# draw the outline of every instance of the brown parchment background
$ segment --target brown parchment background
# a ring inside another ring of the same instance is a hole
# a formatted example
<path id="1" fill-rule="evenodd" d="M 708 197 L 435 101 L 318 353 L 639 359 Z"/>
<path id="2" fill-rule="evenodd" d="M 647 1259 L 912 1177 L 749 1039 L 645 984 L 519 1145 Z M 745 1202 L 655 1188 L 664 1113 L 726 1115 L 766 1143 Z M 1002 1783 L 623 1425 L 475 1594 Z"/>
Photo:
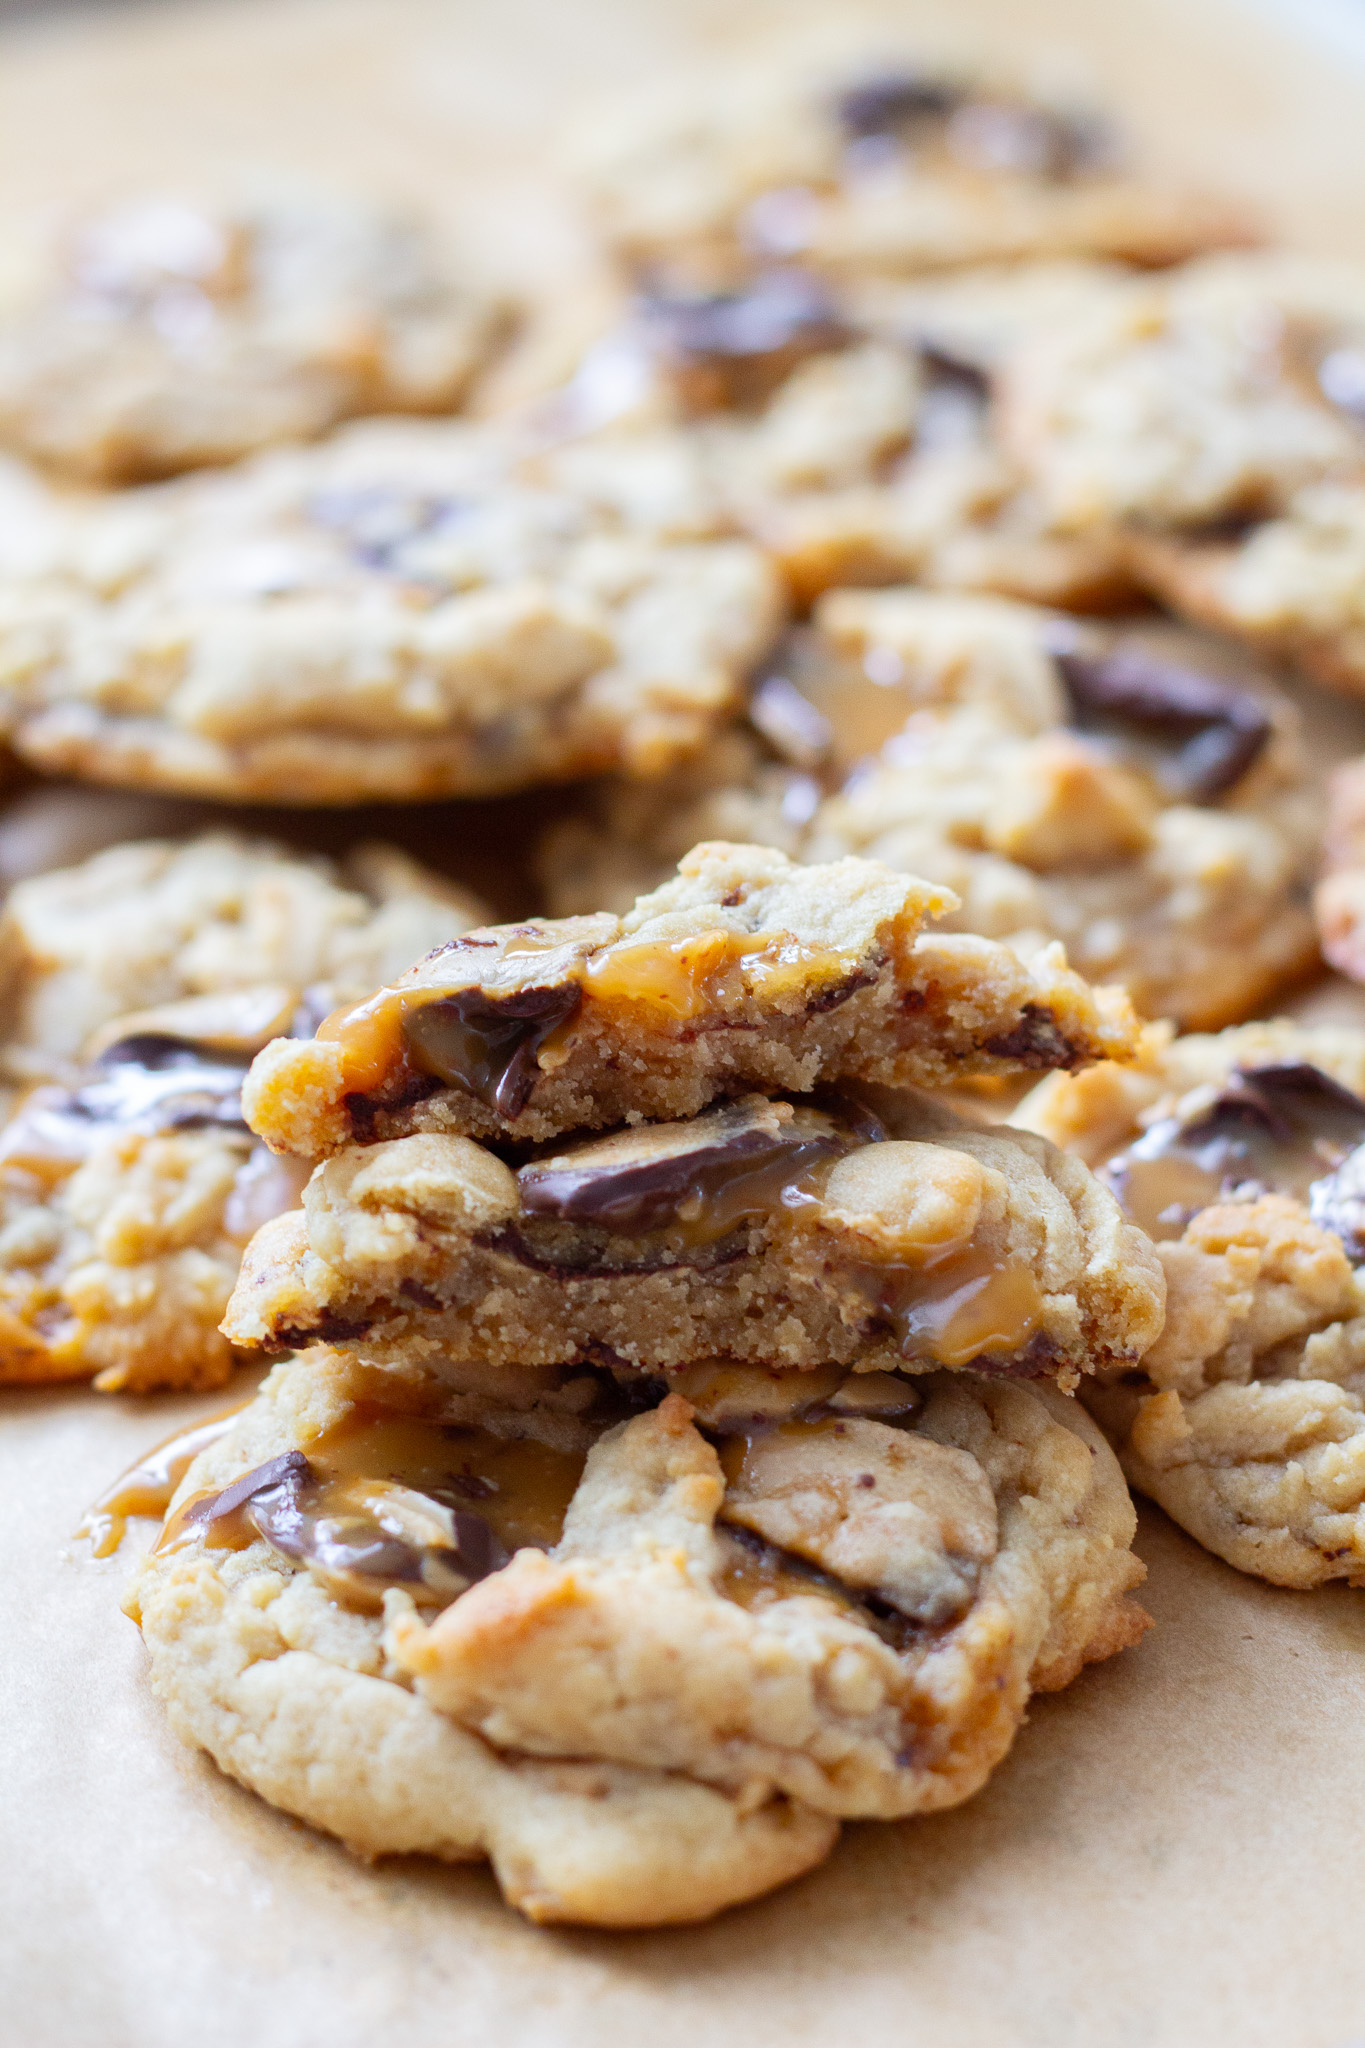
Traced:
<path id="1" fill-rule="evenodd" d="M 84 1506 L 124 1463 L 215 1402 L 102 1400 L 79 1390 L 0 1397 L 0 2048 L 844 2048 L 1362 2048 L 1365 2021 L 1365 1591 L 1294 1595 L 1238 1577 L 1146 1510 L 1140 1541 L 1157 1628 L 1144 1645 L 1037 1705 L 1013 1755 L 981 1797 L 933 1821 L 851 1827 L 829 1865 L 795 1887 L 701 1929 L 633 1936 L 532 1930 L 503 1908 L 485 1871 L 401 1861 L 366 1870 L 332 1842 L 271 1811 L 172 1740 L 143 1683 L 140 1640 L 117 1606 L 129 1556 L 93 1565 L 70 1539 Z M 230 171 L 258 162 L 369 181 L 446 209 L 491 269 L 560 290 L 583 255 L 541 159 L 544 134 L 574 96 L 638 84 L 700 50 L 714 57 L 815 10 L 763 0 L 206 0 L 9 30 L 0 36 L 0 212 L 120 184 Z M 1321 32 L 1314 0 L 939 0 L 938 7 L 888 4 L 870 18 L 980 32 L 997 47 L 1056 53 L 1116 104 L 1157 161 L 1256 197 L 1296 240 L 1365 255 L 1365 6 L 1355 52 Z M 1318 699 L 1313 722 L 1325 752 L 1365 747 L 1365 711 Z M 1363 1014 L 1351 992 L 1326 985 L 1305 1007 Z"/>

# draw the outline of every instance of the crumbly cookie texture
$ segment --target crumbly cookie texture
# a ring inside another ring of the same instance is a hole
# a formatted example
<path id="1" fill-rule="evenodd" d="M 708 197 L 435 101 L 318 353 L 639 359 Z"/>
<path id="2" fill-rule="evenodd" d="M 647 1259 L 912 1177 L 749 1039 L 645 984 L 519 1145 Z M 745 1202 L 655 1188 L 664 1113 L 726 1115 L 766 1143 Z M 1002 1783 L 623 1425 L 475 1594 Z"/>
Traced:
<path id="1" fill-rule="evenodd" d="M 217 835 L 181 844 L 154 841 L 115 849 L 76 868 L 28 882 L 12 892 L 0 930 L 4 977 L 4 1074 L 22 1093 L 0 1136 L 0 1382 L 93 1378 L 102 1392 L 220 1384 L 234 1358 L 220 1327 L 244 1247 L 260 1223 L 297 1204 L 306 1174 L 253 1140 L 241 1113 L 241 1087 L 251 1056 L 277 1032 L 310 1028 L 318 1013 L 408 957 L 416 944 L 439 942 L 477 917 L 478 906 L 388 847 L 365 848 L 352 862 L 354 889 L 326 863 L 297 860 L 272 847 Z"/>
<path id="2" fill-rule="evenodd" d="M 538 1140 L 622 1121 L 692 1115 L 716 1097 L 750 1088 L 804 1092 L 839 1079 L 936 1086 L 971 1073 L 1013 1073 L 1124 1055 L 1134 1042 L 1132 1013 L 1121 993 L 1090 989 L 1051 951 L 1026 963 L 1010 950 L 966 935 L 936 936 L 921 926 L 952 902 L 946 892 L 866 860 L 802 867 L 775 849 L 710 841 L 687 853 L 674 877 L 626 912 L 480 929 L 438 951 L 365 1002 L 327 1018 L 314 1042 L 270 1045 L 255 1063 L 244 1100 L 251 1125 L 273 1148 L 313 1159 L 347 1144 L 428 1132 Z"/>
<path id="3" fill-rule="evenodd" d="M 728 819 L 768 827 L 791 854 L 816 862 L 855 854 L 933 878 L 961 900 L 944 922 L 1030 951 L 1058 938 L 1082 975 L 1123 984 L 1141 1012 L 1211 1027 L 1245 1016 L 1317 960 L 1307 896 L 1317 859 L 1322 808 L 1291 703 L 1269 680 L 1187 633 L 1101 628 L 1001 599 L 906 590 L 831 592 L 762 670 L 750 700 L 749 722 L 707 757 L 715 777 L 675 774 L 647 806 L 624 784 L 607 782 L 547 836 L 540 863 L 551 907 L 562 913 L 622 900 L 627 888 L 653 879 L 689 834 Z"/>
<path id="4" fill-rule="evenodd" d="M 1217 1556 L 1272 1583 L 1308 1587 L 1336 1580 L 1365 1583 L 1365 1031 L 1278 1021 L 1182 1039 L 1153 1026 L 1134 1066 L 1098 1066 L 1082 1077 L 1046 1081 L 1015 1113 L 1019 1121 L 1089 1159 L 1154 1235 L 1168 1285 L 1165 1329 L 1137 1369 L 1100 1377 L 1085 1397 L 1114 1440 L 1130 1479 Z"/>
<path id="5" fill-rule="evenodd" d="M 589 199 L 610 242 L 626 262 L 646 271 L 729 281 L 759 260 L 794 256 L 836 276 L 902 275 L 991 261 L 1102 255 L 1148 264 L 1174 263 L 1208 246 L 1247 238 L 1246 215 L 1227 205 L 1142 184 L 1114 168 L 1112 140 L 1090 114 L 1035 98 L 1010 79 L 900 57 L 869 66 L 846 52 L 833 62 L 767 62 L 760 73 L 735 72 L 596 120 L 578 152 Z"/>
<path id="6" fill-rule="evenodd" d="M 75 220 L 44 254 L 0 320 L 0 442 L 87 482 L 129 483 L 224 461 L 279 442 L 311 437 L 352 414 L 381 412 L 445 412 L 456 406 L 507 326 L 506 308 L 461 279 L 422 224 L 368 203 L 311 191 L 279 189 L 226 204 L 201 204 L 174 196 L 145 196 Z"/>
<path id="7" fill-rule="evenodd" d="M 1160 1331 L 1163 1283 L 1151 1248 L 1086 1169 L 1040 1140 L 965 1123 L 927 1097 L 874 1089 L 850 1098 L 742 1098 L 675 1122 L 630 1125 L 601 1137 L 584 1133 L 542 1149 L 517 1170 L 473 1139 L 435 1131 L 341 1150 L 315 1169 L 302 1210 L 265 1225 L 250 1245 L 223 1327 L 236 1344 L 280 1350 L 323 1338 L 372 1359 L 464 1359 L 555 1364 L 608 1356 L 637 1371 L 675 1370 L 702 1353 L 809 1371 L 831 1360 L 865 1371 L 969 1366 L 1027 1379 L 1051 1375 L 1067 1386 L 1102 1362 L 1136 1360 Z"/>
<path id="8" fill-rule="evenodd" d="M 928 584 L 993 589 L 1042 601 L 1089 606 L 1118 604 L 1134 590 L 1118 544 L 1103 536 L 1065 533 L 1049 518 L 995 431 L 990 381 L 997 362 L 1054 310 L 1102 287 L 1082 271 L 1048 285 L 1025 264 L 1014 275 L 966 273 L 978 299 L 919 290 L 835 291 L 808 271 L 788 266 L 760 272 L 734 292 L 645 291 L 618 307 L 566 383 L 531 410 L 530 420 L 547 441 L 536 466 L 550 481 L 603 503 L 618 502 L 665 533 L 692 534 L 723 503 L 736 525 L 762 543 L 802 605 L 835 584 L 879 584 L 911 577 Z"/>
<path id="9" fill-rule="evenodd" d="M 384 1375 L 320 1351 L 278 1368 L 256 1401 L 192 1467 L 129 1601 L 148 1647 L 153 1684 L 178 1732 L 248 1786 L 368 1856 L 418 1851 L 457 1860 L 487 1856 L 508 1900 L 531 1918 L 633 1927 L 701 1918 L 777 1885 L 824 1858 L 843 1819 L 936 1811 L 970 1796 L 1011 1745 L 1032 1689 L 1052 1689 L 1140 1637 L 1147 1619 L 1130 1595 L 1144 1573 L 1130 1549 L 1135 1517 L 1115 1461 L 1084 1411 L 1057 1393 L 954 1376 L 853 1382 L 827 1370 L 817 1391 L 770 1373 L 696 1366 L 688 1390 L 630 1417 L 607 1373 L 571 1377 L 520 1414 L 497 1404 L 477 1366 L 458 1393 L 407 1367 Z"/>
<path id="10" fill-rule="evenodd" d="M 92 780 L 240 801 L 311 804 L 483 794 L 615 768 L 655 774 L 703 744 L 782 621 L 777 574 L 753 545 L 730 537 L 669 541 L 621 507 L 518 475 L 515 447 L 496 431 L 459 422 L 357 423 L 309 449 L 277 451 L 217 474 L 187 478 L 72 510 L 44 568 L 8 580 L 0 607 L 0 718 L 17 752 L 38 766 Z M 701 524 L 713 536 L 727 524 L 715 509 Z"/>

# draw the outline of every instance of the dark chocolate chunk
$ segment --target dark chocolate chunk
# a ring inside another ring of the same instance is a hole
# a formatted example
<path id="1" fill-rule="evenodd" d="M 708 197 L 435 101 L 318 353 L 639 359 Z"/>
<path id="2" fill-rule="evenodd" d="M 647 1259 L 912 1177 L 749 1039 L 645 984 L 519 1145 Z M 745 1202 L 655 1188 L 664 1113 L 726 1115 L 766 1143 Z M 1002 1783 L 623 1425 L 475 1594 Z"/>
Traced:
<path id="1" fill-rule="evenodd" d="M 586 1142 L 521 1168 L 518 1178 L 523 1207 L 532 1214 L 598 1226 L 610 1232 L 637 1235 L 669 1227 L 680 1220 L 705 1223 L 707 1212 L 722 1208 L 731 1226 L 752 1206 L 755 1211 L 770 1208 L 781 1198 L 782 1188 L 849 1147 L 851 1137 L 820 1112 L 806 1110 L 781 1121 L 767 1102 L 755 1107 L 740 1102 L 681 1122 L 642 1126 Z"/>
<path id="2" fill-rule="evenodd" d="M 268 1492 L 296 1498 L 303 1487 L 312 1483 L 314 1474 L 307 1458 L 296 1449 L 281 1454 L 237 1478 L 219 1491 L 191 1504 L 185 1511 L 184 1520 L 188 1523 L 201 1523 L 207 1526 L 233 1513 Z"/>
<path id="3" fill-rule="evenodd" d="M 1338 1176 L 1365 1139 L 1365 1102 L 1310 1063 L 1291 1063 L 1235 1070 L 1221 1091 L 1186 1115 L 1162 1119 L 1107 1164 L 1101 1174 L 1130 1215 L 1154 1236 L 1178 1234 L 1197 1210 L 1224 1199 L 1253 1199 L 1269 1191 L 1308 1201 L 1325 1228 L 1337 1228 L 1330 1215 L 1347 1216 L 1353 1187 L 1350 1174 L 1337 1186 Z"/>
<path id="4" fill-rule="evenodd" d="M 1272 718 L 1256 696 L 1224 678 L 1183 666 L 1132 642 L 1120 641 L 1105 651 L 1088 651 L 1065 628 L 1053 641 L 1051 652 L 1071 698 L 1073 723 L 1082 729 L 1095 722 L 1131 726 L 1173 748 L 1167 777 L 1176 793 L 1196 802 L 1210 803 L 1236 785 L 1260 757 L 1272 733 Z"/>
<path id="5" fill-rule="evenodd" d="M 917 125 L 949 115 L 963 100 L 962 88 L 939 76 L 903 70 L 872 74 L 854 81 L 841 92 L 835 105 L 839 123 L 850 140 L 876 136 L 897 136 Z"/>
<path id="6" fill-rule="evenodd" d="M 1078 1063 L 1081 1054 L 1062 1032 L 1052 1013 L 1040 1005 L 1029 1003 L 1023 1006 L 1018 1023 L 1009 1031 L 985 1040 L 983 1049 L 994 1057 L 1015 1061 L 1026 1068 L 1042 1070 L 1066 1069 Z"/>
<path id="7" fill-rule="evenodd" d="M 497 995 L 475 986 L 438 999 L 406 1013 L 403 1034 L 416 1061 L 448 1084 L 461 1086 L 510 1122 L 520 1115 L 531 1096 L 539 1072 L 535 1055 L 553 1031 L 576 1015 L 583 998 L 579 980 L 568 976 L 550 984 Z"/>

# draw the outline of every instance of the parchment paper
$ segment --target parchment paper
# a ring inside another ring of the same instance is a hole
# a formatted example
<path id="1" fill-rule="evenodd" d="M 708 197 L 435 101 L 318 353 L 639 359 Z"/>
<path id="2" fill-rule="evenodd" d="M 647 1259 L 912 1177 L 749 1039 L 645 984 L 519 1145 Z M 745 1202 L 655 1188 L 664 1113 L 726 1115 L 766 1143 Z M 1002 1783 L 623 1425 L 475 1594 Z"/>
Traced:
<path id="1" fill-rule="evenodd" d="M 370 1868 L 241 1791 L 173 1740 L 145 1686 L 139 1637 L 117 1608 L 129 1555 L 92 1565 L 70 1536 L 92 1496 L 152 1441 L 222 1401 L 108 1401 L 80 1390 L 0 1396 L 0 2048 L 843 2048 L 1361 2048 L 1365 2026 L 1365 1592 L 1279 1592 L 1234 1574 L 1146 1510 L 1140 1540 L 1157 1628 L 1143 1645 L 1036 1706 L 1010 1760 L 970 1805 L 932 1821 L 850 1827 L 829 1865 L 795 1887 L 701 1929 L 632 1937 L 534 1930 L 503 1907 L 487 1873 L 404 1860 Z M 0 37 L 0 208 L 261 160 L 414 192 L 449 210 L 493 269 L 534 267 L 548 293 L 560 289 L 582 255 L 537 154 L 547 124 L 575 94 L 632 84 L 698 50 L 715 54 L 807 9 L 697 0 L 216 0 Z M 1301 241 L 1365 253 L 1365 55 L 1296 36 L 1293 15 L 1224 0 L 951 0 L 951 26 L 1063 57 L 1113 100 L 1166 163 L 1260 197 Z M 1314 726 L 1327 750 L 1365 746 L 1365 717 L 1319 699 Z M 1364 1015 L 1358 995 L 1326 983 L 1304 1007 Z"/>

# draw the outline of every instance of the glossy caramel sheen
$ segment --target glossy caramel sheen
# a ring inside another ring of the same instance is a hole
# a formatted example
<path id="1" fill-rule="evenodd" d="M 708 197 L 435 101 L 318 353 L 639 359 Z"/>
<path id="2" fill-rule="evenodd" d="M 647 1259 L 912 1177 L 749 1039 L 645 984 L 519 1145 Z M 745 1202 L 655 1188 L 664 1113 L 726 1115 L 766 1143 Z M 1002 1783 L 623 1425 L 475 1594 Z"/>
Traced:
<path id="1" fill-rule="evenodd" d="M 226 1434 L 246 1404 L 239 1403 L 163 1441 L 125 1472 L 91 1505 L 75 1534 L 91 1543 L 93 1556 L 100 1558 L 110 1555 L 120 1546 L 130 1518 L 163 1518 L 173 1496 L 195 1458 Z"/>
<path id="2" fill-rule="evenodd" d="M 714 1005 L 735 1005 L 751 994 L 776 1007 L 845 978 L 853 963 L 833 950 L 804 946 L 782 933 L 749 935 L 718 927 L 676 940 L 622 941 L 596 950 L 528 945 L 508 948 L 503 963 L 538 955 L 546 980 L 577 982 L 582 994 L 583 1010 L 549 1036 L 539 1062 L 547 1070 L 564 1059 L 588 1007 L 642 1007 L 653 1029 L 666 1029 L 693 1021 Z M 320 1025 L 317 1038 L 339 1045 L 343 1078 L 349 1093 L 374 1093 L 407 1069 L 420 1074 L 436 1070 L 405 1034 L 405 1022 L 412 1012 L 469 990 L 473 984 L 432 982 L 384 987 L 362 1004 L 335 1012 Z M 515 993 L 501 972 L 486 992 L 491 1006 Z"/>

